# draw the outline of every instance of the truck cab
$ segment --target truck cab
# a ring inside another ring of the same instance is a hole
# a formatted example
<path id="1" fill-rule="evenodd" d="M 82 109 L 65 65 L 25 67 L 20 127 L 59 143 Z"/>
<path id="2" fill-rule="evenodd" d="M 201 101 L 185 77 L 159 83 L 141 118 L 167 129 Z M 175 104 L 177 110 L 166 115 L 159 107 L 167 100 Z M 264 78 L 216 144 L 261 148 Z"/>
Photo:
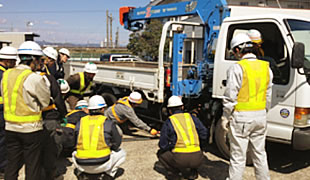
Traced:
<path id="1" fill-rule="evenodd" d="M 297 18 L 293 16 L 277 15 L 266 14 L 266 15 L 239 17 L 231 17 L 227 18 L 223 21 L 218 40 L 215 57 L 214 64 L 213 89 L 212 94 L 213 98 L 222 99 L 226 84 L 226 72 L 229 67 L 238 61 L 230 53 L 230 41 L 236 34 L 248 31 L 250 29 L 255 29 L 261 31 L 263 42 L 262 47 L 264 51 L 264 57 L 257 57 L 269 61 L 273 74 L 272 101 L 271 108 L 267 116 L 268 125 L 267 128 L 267 137 L 269 140 L 292 144 L 294 149 L 303 150 L 310 148 L 310 97 L 310 87 L 305 76 L 297 73 L 297 70 L 291 67 L 295 42 L 302 42 L 305 46 L 305 58 L 309 59 L 310 47 L 310 23 L 307 19 Z"/>

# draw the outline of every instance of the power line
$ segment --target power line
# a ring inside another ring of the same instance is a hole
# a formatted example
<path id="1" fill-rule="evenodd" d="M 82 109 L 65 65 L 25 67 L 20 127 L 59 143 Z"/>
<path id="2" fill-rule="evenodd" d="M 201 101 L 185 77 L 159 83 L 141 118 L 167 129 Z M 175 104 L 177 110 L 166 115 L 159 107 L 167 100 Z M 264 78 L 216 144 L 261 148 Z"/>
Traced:
<path id="1" fill-rule="evenodd" d="M 45 14 L 62 13 L 66 14 L 75 13 L 102 13 L 106 10 L 56 10 L 48 11 L 44 11 L 40 10 L 42 11 L 1 11 L 1 14 Z M 118 12 L 118 10 L 109 10 L 112 12 Z"/>

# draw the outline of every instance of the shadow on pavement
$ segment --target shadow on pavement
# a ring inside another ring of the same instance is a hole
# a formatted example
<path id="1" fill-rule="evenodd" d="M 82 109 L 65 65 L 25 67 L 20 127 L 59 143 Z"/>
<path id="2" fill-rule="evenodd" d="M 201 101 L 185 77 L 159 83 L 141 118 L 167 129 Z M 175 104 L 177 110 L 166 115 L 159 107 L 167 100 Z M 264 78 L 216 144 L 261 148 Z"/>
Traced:
<path id="1" fill-rule="evenodd" d="M 204 178 L 208 178 L 211 180 L 225 180 L 228 175 L 228 170 L 229 164 L 225 162 L 220 160 L 212 161 L 210 160 L 205 156 L 203 164 L 198 168 L 198 172 L 200 176 Z"/>
<path id="2" fill-rule="evenodd" d="M 291 173 L 298 170 L 308 167 L 310 164 L 310 151 L 301 151 L 293 150 L 291 146 L 290 145 L 277 143 L 267 142 L 266 145 L 267 156 L 268 156 L 269 169 L 277 172 L 284 173 Z"/>

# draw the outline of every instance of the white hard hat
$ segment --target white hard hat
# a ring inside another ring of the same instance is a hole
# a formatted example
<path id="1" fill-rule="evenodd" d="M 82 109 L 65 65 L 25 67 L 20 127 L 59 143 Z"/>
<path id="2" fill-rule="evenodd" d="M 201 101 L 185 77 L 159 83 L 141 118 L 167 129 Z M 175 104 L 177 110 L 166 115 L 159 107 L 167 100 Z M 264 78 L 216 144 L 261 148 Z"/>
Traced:
<path id="1" fill-rule="evenodd" d="M 244 33 L 240 33 L 236 35 L 232 38 L 230 46 L 231 44 L 231 49 L 235 48 L 235 47 L 246 43 L 250 43 L 252 42 L 250 38 L 247 34 Z"/>
<path id="2" fill-rule="evenodd" d="M 13 47 L 9 46 L 4 46 L 6 47 L 1 48 L 0 53 L 0 59 L 9 59 L 16 60 L 17 58 L 17 49 Z"/>
<path id="3" fill-rule="evenodd" d="M 92 62 L 88 62 L 86 65 L 85 63 L 84 72 L 93 73 L 97 73 L 98 72 L 96 64 L 95 64 Z"/>
<path id="4" fill-rule="evenodd" d="M 85 100 L 79 100 L 76 105 L 75 108 L 82 106 L 87 106 L 88 108 L 88 102 Z"/>
<path id="5" fill-rule="evenodd" d="M 176 96 L 172 96 L 168 99 L 168 103 L 167 107 L 176 107 L 184 105 L 183 104 L 183 103 L 180 97 Z"/>
<path id="6" fill-rule="evenodd" d="M 23 42 L 18 49 L 18 55 L 30 55 L 43 56 L 43 53 L 41 47 L 36 42 L 32 41 L 25 41 L 27 42 Z"/>
<path id="7" fill-rule="evenodd" d="M 47 48 L 43 49 L 43 53 L 48 57 L 56 61 L 58 56 L 58 54 L 56 50 L 52 47 L 45 47 Z"/>
<path id="8" fill-rule="evenodd" d="M 65 93 L 69 92 L 70 88 L 70 87 L 67 81 L 63 79 L 58 79 L 57 81 L 60 87 L 61 91 L 61 93 L 65 94 Z"/>
<path id="9" fill-rule="evenodd" d="M 107 105 L 103 97 L 99 95 L 96 95 L 92 96 L 89 100 L 89 105 L 88 109 L 92 110 L 93 109 L 99 109 L 105 107 L 107 107 Z"/>
<path id="10" fill-rule="evenodd" d="M 69 50 L 65 48 L 61 48 L 59 51 L 59 53 L 61 53 L 67 55 L 69 58 L 70 56 L 70 51 Z"/>
<path id="11" fill-rule="evenodd" d="M 257 30 L 255 29 L 250 29 L 247 33 L 247 34 L 250 38 L 252 42 L 259 44 L 262 43 L 261 33 Z"/>
<path id="12" fill-rule="evenodd" d="M 143 100 L 142 101 L 142 97 L 140 93 L 138 92 L 132 92 L 129 97 L 128 100 L 133 103 L 137 104 L 141 104 Z"/>

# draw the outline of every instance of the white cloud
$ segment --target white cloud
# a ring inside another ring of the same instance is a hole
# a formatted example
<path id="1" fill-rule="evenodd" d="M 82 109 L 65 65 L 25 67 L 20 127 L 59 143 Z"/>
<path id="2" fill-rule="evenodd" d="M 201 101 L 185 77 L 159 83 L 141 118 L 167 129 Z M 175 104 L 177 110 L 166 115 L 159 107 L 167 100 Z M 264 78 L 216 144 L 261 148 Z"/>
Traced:
<path id="1" fill-rule="evenodd" d="M 5 24 L 7 21 L 8 20 L 4 18 L 0 18 L 0 24 Z"/>
<path id="2" fill-rule="evenodd" d="M 42 23 L 50 25 L 59 25 L 59 22 L 55 21 L 52 21 L 46 20 Z"/>

